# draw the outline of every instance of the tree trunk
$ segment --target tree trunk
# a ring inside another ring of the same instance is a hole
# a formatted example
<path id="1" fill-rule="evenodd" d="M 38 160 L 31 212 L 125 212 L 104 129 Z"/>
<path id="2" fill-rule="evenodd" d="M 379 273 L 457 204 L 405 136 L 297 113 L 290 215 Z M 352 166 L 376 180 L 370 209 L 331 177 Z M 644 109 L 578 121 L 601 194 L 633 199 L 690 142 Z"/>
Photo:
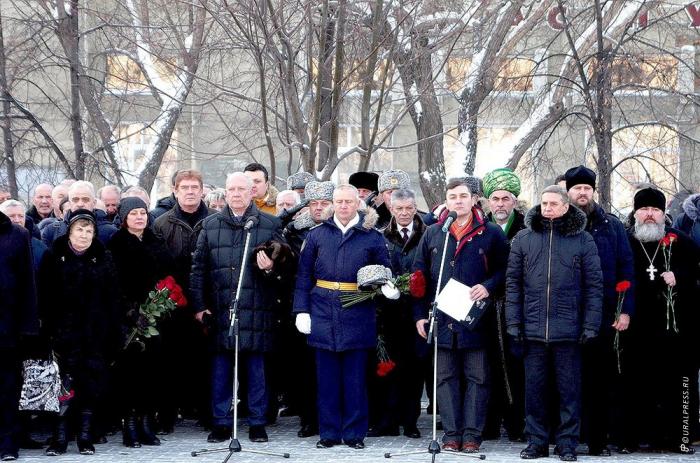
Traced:
<path id="1" fill-rule="evenodd" d="M 16 175 L 16 165 L 14 155 L 11 125 L 11 110 L 10 99 L 6 74 L 6 66 L 4 42 L 2 15 L 0 11 L 0 89 L 2 93 L 2 114 L 3 112 L 2 126 L 4 146 L 4 160 L 6 167 L 8 184 L 12 198 L 18 198 L 19 194 Z"/>
<path id="2" fill-rule="evenodd" d="M 612 158 L 612 90 L 611 67 L 612 55 L 607 47 L 599 58 L 599 66 L 596 78 L 596 96 L 597 116 L 593 123 L 597 148 L 597 168 L 598 172 L 597 187 L 599 203 L 606 211 L 610 211 L 612 201 L 611 192 Z"/>
<path id="3" fill-rule="evenodd" d="M 318 153 L 316 170 L 321 171 L 328 162 L 331 142 L 331 128 L 330 124 L 332 117 L 332 108 L 333 104 L 332 97 L 333 76 L 332 67 L 332 54 L 334 46 L 336 24 L 335 17 L 337 9 L 328 5 L 325 29 L 322 32 L 323 38 L 319 55 L 318 72 L 319 85 L 317 87 L 319 91 L 317 98 L 319 98 L 319 112 L 317 121 L 318 139 Z"/>
<path id="4" fill-rule="evenodd" d="M 71 108 L 70 112 L 71 130 L 75 160 L 74 172 L 77 179 L 81 180 L 85 178 L 86 167 L 85 162 L 85 153 L 83 145 L 81 110 L 80 76 L 82 68 L 79 55 L 79 21 L 78 0 L 69 0 L 70 13 L 66 12 L 63 2 L 56 2 L 59 13 L 58 30 L 59 37 L 67 56 L 69 64 Z"/>
<path id="5" fill-rule="evenodd" d="M 431 208 L 444 201 L 446 181 L 443 147 L 443 125 L 440 108 L 435 91 L 431 51 L 426 37 L 422 37 L 415 41 L 420 46 L 418 49 L 415 78 L 422 112 L 419 118 L 417 128 L 419 176 L 420 185 L 427 205 Z"/>

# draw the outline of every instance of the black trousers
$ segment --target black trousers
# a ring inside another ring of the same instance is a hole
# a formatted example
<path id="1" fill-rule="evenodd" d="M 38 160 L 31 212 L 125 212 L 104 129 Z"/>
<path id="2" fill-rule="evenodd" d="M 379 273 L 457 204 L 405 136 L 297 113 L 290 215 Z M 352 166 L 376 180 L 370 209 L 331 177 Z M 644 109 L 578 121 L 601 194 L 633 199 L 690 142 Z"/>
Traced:
<path id="1" fill-rule="evenodd" d="M 18 357 L 13 349 L 0 349 L 0 453 L 11 452 L 17 452 L 18 448 L 18 443 L 16 439 L 16 435 L 18 424 L 18 407 L 21 383 L 20 377 L 21 373 L 21 365 Z"/>
<path id="2" fill-rule="evenodd" d="M 583 348 L 582 377 L 582 440 L 588 443 L 589 448 L 599 450 L 609 444 L 625 447 L 629 444 L 629 423 L 625 422 L 623 405 L 628 399 L 625 393 L 628 389 L 627 366 L 623 356 L 625 352 L 624 345 L 625 332 L 621 333 L 620 371 L 618 370 L 617 355 L 614 349 L 614 333 L 606 332 L 600 336 L 590 341 Z"/>
<path id="3" fill-rule="evenodd" d="M 561 447 L 576 448 L 580 434 L 581 380 L 581 346 L 575 342 L 562 342 L 545 344 L 545 342 L 525 341 L 525 360 L 526 426 L 525 430 L 530 444 L 546 447 L 549 443 L 549 432 L 551 425 L 548 418 L 548 383 L 550 378 L 554 377 L 559 395 L 559 410 L 560 422 L 556 432 L 556 443 Z"/>

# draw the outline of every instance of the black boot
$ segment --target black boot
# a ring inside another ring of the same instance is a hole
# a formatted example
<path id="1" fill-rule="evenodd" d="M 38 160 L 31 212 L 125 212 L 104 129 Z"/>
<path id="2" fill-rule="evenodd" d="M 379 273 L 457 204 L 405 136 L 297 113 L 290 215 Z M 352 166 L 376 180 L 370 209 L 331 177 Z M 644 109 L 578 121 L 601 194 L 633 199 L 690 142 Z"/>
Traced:
<path id="1" fill-rule="evenodd" d="M 49 445 L 45 453 L 49 456 L 58 456 L 64 454 L 67 449 L 67 420 L 65 416 L 58 416 L 56 424 Z"/>
<path id="2" fill-rule="evenodd" d="M 156 446 L 160 445 L 161 443 L 153 430 L 154 420 L 153 415 L 147 414 L 139 419 L 138 424 L 139 424 L 138 428 L 140 440 L 143 445 Z"/>
<path id="3" fill-rule="evenodd" d="M 138 437 L 137 424 L 137 420 L 135 415 L 132 411 L 124 420 L 123 429 L 123 445 L 127 447 L 136 448 L 140 448 L 141 444 Z"/>
<path id="4" fill-rule="evenodd" d="M 77 440 L 78 452 L 83 455 L 91 455 L 95 453 L 95 449 L 92 440 L 91 430 L 93 416 L 92 411 L 87 410 L 83 410 L 80 415 L 80 427 Z"/>

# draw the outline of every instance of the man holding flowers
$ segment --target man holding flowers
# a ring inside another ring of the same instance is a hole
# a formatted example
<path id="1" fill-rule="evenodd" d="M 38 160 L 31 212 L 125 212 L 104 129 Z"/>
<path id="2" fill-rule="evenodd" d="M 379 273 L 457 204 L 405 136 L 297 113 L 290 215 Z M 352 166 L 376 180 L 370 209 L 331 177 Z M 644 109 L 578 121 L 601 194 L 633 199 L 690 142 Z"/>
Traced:
<path id="1" fill-rule="evenodd" d="M 630 332 L 629 352 L 631 383 L 634 387 L 629 388 L 631 408 L 629 422 L 637 426 L 630 434 L 656 448 L 667 449 L 686 454 L 693 453 L 691 431 L 697 424 L 697 388 L 696 383 L 698 367 L 697 360 L 698 345 L 696 331 L 698 319 L 695 286 L 700 258 L 700 250 L 693 240 L 682 232 L 665 225 L 666 198 L 662 192 L 654 188 L 643 188 L 634 195 L 633 227 L 628 231 L 634 258 L 636 284 L 632 287 L 636 301 L 635 321 Z"/>
<path id="2" fill-rule="evenodd" d="M 320 440 L 316 443 L 318 448 L 330 448 L 343 442 L 351 448 L 362 449 L 368 428 L 368 414 L 366 376 L 368 350 L 376 348 L 375 302 L 369 299 L 345 308 L 340 298 L 343 293 L 358 292 L 357 272 L 362 268 L 373 264 L 388 267 L 390 263 L 385 242 L 381 234 L 375 228 L 377 216 L 373 208 L 359 213 L 360 201 L 357 189 L 351 185 L 340 185 L 333 191 L 333 216 L 309 231 L 301 251 L 293 306 L 297 329 L 308 336 L 308 342 L 316 351 Z"/>
<path id="3" fill-rule="evenodd" d="M 623 224 L 612 214 L 606 213 L 593 197 L 596 187 L 596 173 L 583 165 L 569 169 L 565 174 L 568 196 L 573 204 L 587 215 L 586 231 L 593 236 L 599 255 L 603 277 L 603 301 L 601 323 L 598 336 L 586 344 L 582 350 L 582 433 L 589 446 L 589 455 L 610 456 L 609 444 L 615 444 L 621 448 L 627 447 L 627 428 L 621 421 L 624 389 L 621 373 L 624 366 L 624 333 L 628 328 L 634 307 L 634 292 L 623 288 L 634 283 L 632 253 Z M 627 281 L 627 285 L 617 285 Z M 618 308 L 618 299 L 621 303 Z"/>
<path id="4" fill-rule="evenodd" d="M 371 426 L 367 436 L 399 435 L 399 425 L 403 426 L 404 435 L 411 438 L 417 438 L 421 436 L 416 424 L 420 411 L 420 403 L 423 387 L 423 378 L 430 365 L 430 358 L 423 342 L 418 343 L 418 338 L 414 327 L 412 307 L 413 300 L 410 295 L 403 294 L 398 300 L 388 300 L 380 302 L 377 318 L 378 332 L 386 347 L 389 358 L 396 366 L 390 371 L 384 371 L 389 363 L 380 363 L 378 373 L 370 381 Z M 389 209 L 391 213 L 391 218 L 383 233 L 388 247 L 393 276 L 409 274 L 421 238 L 427 228 L 417 212 L 415 193 L 407 189 L 396 189 L 391 192 Z"/>

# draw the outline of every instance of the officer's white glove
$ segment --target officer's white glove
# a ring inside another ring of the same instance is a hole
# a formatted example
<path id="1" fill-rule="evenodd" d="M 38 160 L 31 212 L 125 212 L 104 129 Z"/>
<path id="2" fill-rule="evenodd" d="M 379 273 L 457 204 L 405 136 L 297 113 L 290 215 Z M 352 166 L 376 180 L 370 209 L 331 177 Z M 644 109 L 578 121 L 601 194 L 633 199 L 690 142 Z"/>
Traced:
<path id="1" fill-rule="evenodd" d="M 311 319 L 309 313 L 298 313 L 295 320 L 295 325 L 298 331 L 303 334 L 307 335 L 311 333 Z"/>
<path id="2" fill-rule="evenodd" d="M 383 295 L 388 299 L 397 300 L 400 296 L 400 291 L 396 287 L 393 282 L 388 281 L 380 288 Z"/>

